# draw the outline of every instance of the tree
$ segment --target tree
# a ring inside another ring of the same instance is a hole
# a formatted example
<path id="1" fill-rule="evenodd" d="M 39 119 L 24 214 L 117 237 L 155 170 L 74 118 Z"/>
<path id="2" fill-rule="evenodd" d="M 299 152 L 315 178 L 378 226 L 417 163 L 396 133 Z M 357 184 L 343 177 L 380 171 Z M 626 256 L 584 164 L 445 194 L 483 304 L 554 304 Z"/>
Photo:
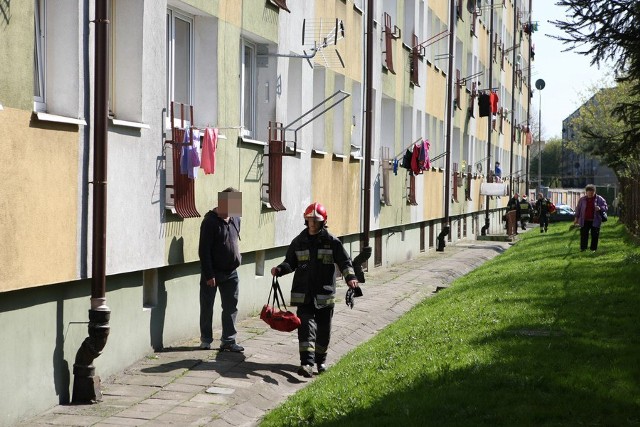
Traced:
<path id="1" fill-rule="evenodd" d="M 591 65 L 609 60 L 614 63 L 614 69 L 621 84 L 625 84 L 630 99 L 622 99 L 611 108 L 611 113 L 624 124 L 619 128 L 620 134 L 614 136 L 622 141 L 616 154 L 620 154 L 629 159 L 640 160 L 640 105 L 637 101 L 640 97 L 640 25 L 640 3 L 636 0 L 561 0 L 555 4 L 567 8 L 567 20 L 551 21 L 567 35 L 554 37 L 568 45 L 568 49 L 591 57 Z"/>
<path id="2" fill-rule="evenodd" d="M 561 187 L 561 171 L 562 149 L 562 139 L 551 139 L 545 144 L 541 153 L 542 160 L 541 169 L 541 176 L 542 186 L 557 187 Z M 537 153 L 532 153 L 530 164 L 530 172 L 534 177 L 537 174 L 539 157 Z"/>
<path id="3" fill-rule="evenodd" d="M 640 95 L 633 95 L 631 87 L 636 83 L 629 80 L 623 80 L 614 87 L 602 89 L 596 87 L 592 88 L 593 95 L 585 101 L 579 110 L 578 115 L 571 120 L 571 126 L 574 132 L 574 137 L 569 143 L 569 147 L 575 151 L 585 153 L 595 157 L 612 169 L 618 177 L 627 176 L 638 173 L 638 166 L 640 162 L 640 152 L 629 148 L 626 136 L 630 126 L 625 119 L 616 113 L 617 106 L 625 104 L 640 104 Z"/>

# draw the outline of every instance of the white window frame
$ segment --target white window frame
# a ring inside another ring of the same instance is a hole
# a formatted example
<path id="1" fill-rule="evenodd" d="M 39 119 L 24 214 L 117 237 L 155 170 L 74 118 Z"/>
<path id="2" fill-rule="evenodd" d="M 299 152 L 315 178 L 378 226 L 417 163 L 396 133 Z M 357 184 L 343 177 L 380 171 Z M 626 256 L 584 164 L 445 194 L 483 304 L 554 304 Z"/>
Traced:
<path id="1" fill-rule="evenodd" d="M 34 89 L 34 111 L 38 112 L 42 112 L 46 111 L 46 101 L 45 97 L 46 73 L 46 8 L 44 0 L 34 0 Z"/>
<path id="2" fill-rule="evenodd" d="M 241 123 L 243 127 L 243 137 L 256 138 L 256 126 L 257 108 L 256 104 L 257 60 L 256 52 L 257 46 L 253 43 L 243 38 L 241 42 L 240 61 L 240 73 L 241 77 L 240 88 L 240 105 Z M 247 49 L 251 49 L 252 53 L 249 58 L 250 63 L 246 65 L 246 53 Z M 249 103 L 248 107 L 249 111 L 248 116 L 245 112 L 247 102 Z M 248 89 L 250 93 L 246 93 L 247 80 L 249 80 L 249 87 Z"/>
<path id="3" fill-rule="evenodd" d="M 194 67 L 194 21 L 193 17 L 172 8 L 167 8 L 167 35 L 166 33 L 167 41 L 167 94 L 167 111 L 170 111 L 170 103 L 175 100 L 175 50 L 176 46 L 175 39 L 175 21 L 178 19 L 188 23 L 190 27 L 189 32 L 189 59 L 188 61 L 189 69 L 187 73 L 189 79 L 189 83 L 186 103 L 193 105 Z"/>

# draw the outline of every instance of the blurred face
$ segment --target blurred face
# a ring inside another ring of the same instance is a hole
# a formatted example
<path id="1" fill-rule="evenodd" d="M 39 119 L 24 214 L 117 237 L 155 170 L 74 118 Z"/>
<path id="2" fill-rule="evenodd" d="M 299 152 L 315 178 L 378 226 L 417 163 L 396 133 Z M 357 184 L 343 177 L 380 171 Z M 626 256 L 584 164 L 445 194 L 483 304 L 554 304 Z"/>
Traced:
<path id="1" fill-rule="evenodd" d="M 240 217 L 242 216 L 242 192 L 218 192 L 218 206 L 217 210 L 219 215 L 224 218 L 233 216 Z"/>
<path id="2" fill-rule="evenodd" d="M 589 198 L 593 198 L 595 194 L 595 190 L 587 190 L 586 192 L 586 196 Z"/>
<path id="3" fill-rule="evenodd" d="M 320 231 L 322 227 L 322 221 L 314 220 L 316 219 L 309 218 L 308 220 L 307 218 L 308 227 L 308 231 L 310 235 L 314 235 L 320 232 Z"/>

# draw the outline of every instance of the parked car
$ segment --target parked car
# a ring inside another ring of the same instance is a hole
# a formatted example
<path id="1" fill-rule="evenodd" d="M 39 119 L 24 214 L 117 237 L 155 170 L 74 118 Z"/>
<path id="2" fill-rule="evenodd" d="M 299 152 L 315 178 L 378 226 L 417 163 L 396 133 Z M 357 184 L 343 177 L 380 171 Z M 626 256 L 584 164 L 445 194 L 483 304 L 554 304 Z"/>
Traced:
<path id="1" fill-rule="evenodd" d="M 549 221 L 552 222 L 570 221 L 574 221 L 575 215 L 575 211 L 571 206 L 567 205 L 560 204 L 556 206 L 556 211 L 550 215 Z"/>

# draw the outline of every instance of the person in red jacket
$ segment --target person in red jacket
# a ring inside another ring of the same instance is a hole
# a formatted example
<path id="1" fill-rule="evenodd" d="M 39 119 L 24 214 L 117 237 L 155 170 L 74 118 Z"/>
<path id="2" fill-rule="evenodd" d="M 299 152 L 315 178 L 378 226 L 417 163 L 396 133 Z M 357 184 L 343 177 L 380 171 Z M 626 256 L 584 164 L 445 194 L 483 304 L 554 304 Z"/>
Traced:
<path id="1" fill-rule="evenodd" d="M 299 375 L 309 378 L 313 377 L 313 365 L 317 363 L 317 372 L 321 375 L 326 369 L 326 359 L 331 333 L 331 323 L 334 310 L 336 287 L 336 264 L 344 277 L 349 288 L 358 288 L 358 283 L 351 259 L 339 239 L 331 235 L 326 229 L 327 211 L 321 203 L 311 203 L 304 212 L 305 228 L 289 245 L 284 261 L 271 269 L 272 276 L 280 276 L 294 272 L 291 294 L 291 306 L 297 306 L 297 314 L 301 321 L 298 331 L 299 350 L 301 365 L 298 370 Z"/>
<path id="2" fill-rule="evenodd" d="M 598 246 L 600 229 L 602 222 L 602 213 L 608 211 L 608 206 L 606 201 L 603 197 L 596 194 L 596 188 L 594 184 L 590 184 L 585 187 L 585 195 L 580 198 L 575 210 L 575 218 L 574 223 L 579 225 L 581 237 L 580 244 L 580 250 L 585 251 L 588 245 L 589 235 L 591 233 L 591 239 L 590 250 L 595 253 Z"/>

